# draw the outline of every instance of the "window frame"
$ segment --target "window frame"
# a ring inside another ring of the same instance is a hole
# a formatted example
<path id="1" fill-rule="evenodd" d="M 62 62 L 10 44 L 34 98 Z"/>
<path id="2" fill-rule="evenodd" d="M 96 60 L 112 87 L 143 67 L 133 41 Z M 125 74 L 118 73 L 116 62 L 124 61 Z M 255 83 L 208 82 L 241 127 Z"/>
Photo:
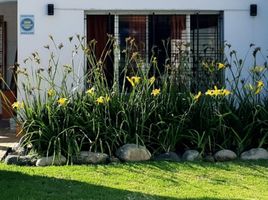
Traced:
<path id="1" fill-rule="evenodd" d="M 132 16 L 145 15 L 146 17 L 146 56 L 145 60 L 147 64 L 149 61 L 149 33 L 148 35 L 149 29 L 148 31 L 149 17 L 151 15 L 185 15 L 186 17 L 186 27 L 185 42 L 187 43 L 191 43 L 191 16 L 194 15 L 218 15 L 223 17 L 223 11 L 212 11 L 208 10 L 198 11 L 191 11 L 167 10 L 96 10 L 92 11 L 85 11 L 84 13 L 85 17 L 85 36 L 87 36 L 87 15 L 114 15 L 114 35 L 116 39 L 116 46 L 120 47 L 119 32 L 119 17 L 122 16 L 127 15 L 129 16 L 134 15 Z M 119 76 L 120 54 L 120 48 L 114 50 L 114 78 L 115 80 L 119 80 Z M 221 24 L 222 22 L 221 27 L 220 40 L 224 45 L 224 23 L 222 19 Z M 191 57 L 190 53 L 190 49 L 191 47 L 189 45 L 189 55 L 187 56 Z M 224 72 L 223 75 L 224 77 Z"/>

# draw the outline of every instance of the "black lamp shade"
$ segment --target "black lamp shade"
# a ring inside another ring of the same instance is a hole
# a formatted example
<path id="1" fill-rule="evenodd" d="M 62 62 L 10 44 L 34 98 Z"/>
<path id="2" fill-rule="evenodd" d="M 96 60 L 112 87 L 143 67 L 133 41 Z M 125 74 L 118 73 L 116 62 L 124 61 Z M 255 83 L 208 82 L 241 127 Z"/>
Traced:
<path id="1" fill-rule="evenodd" d="M 50 15 L 54 15 L 54 4 L 47 4 L 47 14 Z"/>
<path id="2" fill-rule="evenodd" d="M 257 16 L 257 4 L 251 4 L 250 7 L 250 16 Z"/>

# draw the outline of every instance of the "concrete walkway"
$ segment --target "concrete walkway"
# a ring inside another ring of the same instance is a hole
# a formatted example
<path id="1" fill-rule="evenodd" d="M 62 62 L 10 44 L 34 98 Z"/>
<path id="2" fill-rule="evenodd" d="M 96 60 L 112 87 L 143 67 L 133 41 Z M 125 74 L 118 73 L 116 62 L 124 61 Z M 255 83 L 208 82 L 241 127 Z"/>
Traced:
<path id="1" fill-rule="evenodd" d="M 6 152 L 8 148 L 13 147 L 19 142 L 19 138 L 17 137 L 16 136 L 15 130 L 11 130 L 8 128 L 4 128 L 0 127 L 0 160 L 2 159 Z"/>

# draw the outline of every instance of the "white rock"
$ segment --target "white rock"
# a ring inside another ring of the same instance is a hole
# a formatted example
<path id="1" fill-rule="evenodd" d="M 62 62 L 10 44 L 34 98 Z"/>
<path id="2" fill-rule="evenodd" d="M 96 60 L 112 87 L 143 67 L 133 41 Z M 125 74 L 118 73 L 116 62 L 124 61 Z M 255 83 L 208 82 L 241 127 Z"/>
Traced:
<path id="1" fill-rule="evenodd" d="M 154 160 L 161 161 L 169 161 L 178 162 L 180 161 L 180 157 L 174 152 L 168 152 L 161 154 L 155 157 Z"/>
<path id="2" fill-rule="evenodd" d="M 186 150 L 183 155 L 182 158 L 183 160 L 190 161 L 194 161 L 200 159 L 200 153 L 196 150 Z"/>
<path id="3" fill-rule="evenodd" d="M 4 163 L 8 165 L 12 164 L 17 165 L 19 162 L 19 156 L 17 155 L 9 155 L 5 158 Z"/>
<path id="4" fill-rule="evenodd" d="M 215 160 L 214 156 L 210 155 L 206 155 L 204 158 L 204 161 L 209 162 L 215 162 Z"/>
<path id="5" fill-rule="evenodd" d="M 243 152 L 240 157 L 243 160 L 253 160 L 264 159 L 268 159 L 268 151 L 263 148 L 253 148 L 248 151 Z"/>
<path id="6" fill-rule="evenodd" d="M 107 154 L 103 153 L 97 153 L 86 151 L 81 151 L 78 156 L 75 156 L 74 159 L 74 163 L 81 164 L 102 164 L 107 163 L 107 161 L 109 157 Z"/>
<path id="7" fill-rule="evenodd" d="M 125 144 L 116 151 L 116 155 L 120 160 L 127 161 L 143 161 L 148 160 L 151 158 L 151 154 L 147 149 L 146 147 L 140 145 L 132 144 Z"/>
<path id="8" fill-rule="evenodd" d="M 221 162 L 225 161 L 229 161 L 234 160 L 237 158 L 236 152 L 235 154 L 233 151 L 226 149 L 222 149 L 224 150 L 221 150 L 215 153 L 214 156 L 215 160 L 217 161 L 221 161 Z"/>
<path id="9" fill-rule="evenodd" d="M 39 158 L 36 163 L 36 166 L 45 166 L 58 165 L 62 165 L 66 164 L 66 159 L 65 157 L 61 155 L 59 158 L 58 156 L 54 157 L 52 156 Z"/>
<path id="10" fill-rule="evenodd" d="M 25 166 L 25 165 L 30 166 L 35 165 L 36 160 L 35 156 L 30 155 L 26 156 L 12 155 L 8 155 L 5 159 L 4 163 L 5 162 L 8 165 L 12 165 L 10 164 Z"/>

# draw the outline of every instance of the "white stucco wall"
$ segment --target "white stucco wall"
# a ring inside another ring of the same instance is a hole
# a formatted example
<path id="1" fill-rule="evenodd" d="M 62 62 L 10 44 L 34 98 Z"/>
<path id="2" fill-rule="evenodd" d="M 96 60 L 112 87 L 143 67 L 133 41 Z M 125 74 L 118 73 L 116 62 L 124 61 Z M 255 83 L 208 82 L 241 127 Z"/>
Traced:
<path id="1" fill-rule="evenodd" d="M 268 26 L 267 22 L 268 16 L 268 0 L 178 0 L 95 0 L 49 0 L 24 0 L 18 2 L 18 20 L 21 15 L 34 15 L 35 19 L 35 31 L 33 35 L 24 35 L 20 34 L 20 28 L 18 28 L 18 45 L 19 53 L 18 57 L 20 62 L 32 52 L 37 50 L 44 57 L 47 51 L 42 48 L 48 41 L 48 35 L 52 34 L 57 42 L 66 42 L 68 37 L 75 34 L 85 35 L 84 14 L 85 11 L 108 10 L 146 10 L 153 11 L 157 10 L 178 12 L 183 11 L 190 11 L 194 12 L 201 11 L 224 11 L 224 40 L 228 41 L 239 53 L 242 57 L 247 51 L 250 43 L 254 43 L 261 48 L 266 54 L 268 49 Z M 249 13 L 249 8 L 252 3 L 258 4 L 258 15 L 252 18 Z M 46 7 L 49 2 L 55 4 L 55 13 L 53 17 L 46 14 Z M 67 63 L 70 59 L 70 54 L 62 55 L 62 59 Z M 69 47 L 64 43 L 66 53 Z M 264 61 L 260 60 L 261 64 Z"/>
<path id="2" fill-rule="evenodd" d="M 239 11 L 235 10 L 224 10 L 224 39 L 233 46 L 233 48 L 237 50 L 241 56 L 245 55 L 249 48 L 249 45 L 252 43 L 256 45 L 256 47 L 261 47 L 263 53 L 268 54 L 268 27 L 267 23 L 268 15 L 268 1 L 257 1 L 258 9 L 258 13 L 256 17 L 249 16 L 249 10 L 243 11 L 244 10 Z M 262 62 L 261 58 L 259 61 Z"/>

